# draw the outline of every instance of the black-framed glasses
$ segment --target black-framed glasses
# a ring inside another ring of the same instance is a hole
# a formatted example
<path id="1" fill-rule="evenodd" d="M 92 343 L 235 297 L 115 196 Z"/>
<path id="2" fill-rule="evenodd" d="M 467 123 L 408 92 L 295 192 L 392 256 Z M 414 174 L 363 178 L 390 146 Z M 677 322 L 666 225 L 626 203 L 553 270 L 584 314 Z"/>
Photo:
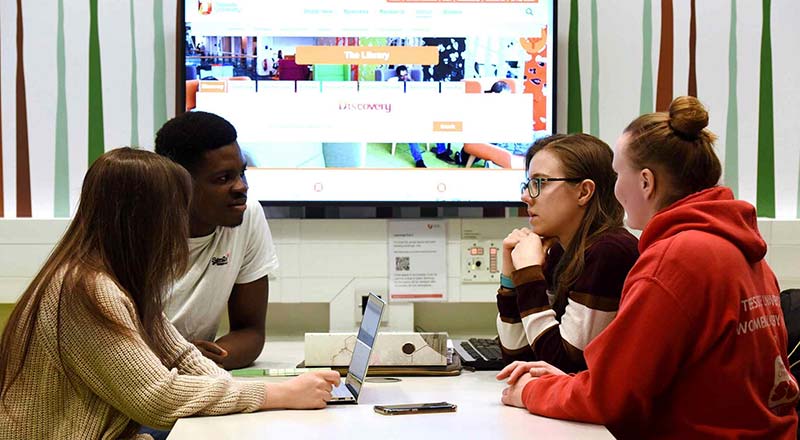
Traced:
<path id="1" fill-rule="evenodd" d="M 531 198 L 536 198 L 540 195 L 543 182 L 563 181 L 568 182 L 581 182 L 584 178 L 549 177 L 551 178 L 536 177 L 527 179 L 524 183 L 523 181 L 521 184 L 520 192 L 526 191 L 526 187 Z"/>

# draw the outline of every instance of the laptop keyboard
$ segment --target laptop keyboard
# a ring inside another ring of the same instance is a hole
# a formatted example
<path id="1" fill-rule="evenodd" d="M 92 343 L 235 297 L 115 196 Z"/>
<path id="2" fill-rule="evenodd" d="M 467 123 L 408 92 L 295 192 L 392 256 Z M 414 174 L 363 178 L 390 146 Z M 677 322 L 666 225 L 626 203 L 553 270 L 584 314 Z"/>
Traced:
<path id="1" fill-rule="evenodd" d="M 338 398 L 353 397 L 351 392 L 350 391 L 343 382 L 338 386 L 333 388 L 332 391 L 332 396 Z"/>
<path id="2" fill-rule="evenodd" d="M 476 338 L 471 338 L 467 340 L 460 341 L 456 350 L 461 356 L 463 365 L 479 370 L 501 370 L 505 365 L 502 359 L 502 353 L 499 344 L 496 339 Z"/>

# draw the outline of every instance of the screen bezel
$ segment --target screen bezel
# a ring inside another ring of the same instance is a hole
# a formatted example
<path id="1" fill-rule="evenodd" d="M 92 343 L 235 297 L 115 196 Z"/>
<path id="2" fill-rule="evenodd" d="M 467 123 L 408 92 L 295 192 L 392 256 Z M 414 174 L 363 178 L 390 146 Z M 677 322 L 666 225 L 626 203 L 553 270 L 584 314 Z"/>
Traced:
<path id="1" fill-rule="evenodd" d="M 420 207 L 424 208 L 447 207 L 458 207 L 517 208 L 525 206 L 521 201 L 427 201 L 361 200 L 260 200 L 261 204 L 270 206 L 309 207 L 321 208 L 328 207 Z M 186 26 L 185 1 L 177 1 L 176 20 L 176 45 L 175 60 L 176 64 L 175 91 L 175 116 L 185 113 L 186 99 L 185 83 L 186 79 L 185 64 L 185 30 Z M 552 81 L 554 85 L 558 85 L 558 58 L 557 54 L 558 40 L 558 0 L 549 0 L 551 4 L 553 44 L 548 48 L 549 58 L 549 69 L 552 69 Z M 548 92 L 552 95 L 550 124 L 553 133 L 557 133 L 557 112 L 558 92 L 557 87 L 550 87 Z"/>

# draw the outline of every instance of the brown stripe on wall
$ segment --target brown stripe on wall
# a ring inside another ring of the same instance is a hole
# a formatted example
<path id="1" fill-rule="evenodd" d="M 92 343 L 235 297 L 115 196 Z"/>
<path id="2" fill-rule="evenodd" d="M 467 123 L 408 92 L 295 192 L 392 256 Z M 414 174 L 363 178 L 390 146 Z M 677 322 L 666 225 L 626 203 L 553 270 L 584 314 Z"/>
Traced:
<path id="1" fill-rule="evenodd" d="M 23 33 L 22 0 L 17 0 L 17 14 L 16 23 L 17 29 L 16 50 L 17 54 L 16 83 L 16 194 L 17 217 L 31 217 L 32 213 L 31 204 L 31 196 L 30 175 L 26 95 L 23 49 Z"/>
<path id="2" fill-rule="evenodd" d="M 661 5 L 661 31 L 657 83 L 656 111 L 667 111 L 672 100 L 673 94 L 673 44 L 673 4 L 672 0 L 662 0 Z"/>
<path id="3" fill-rule="evenodd" d="M 688 90 L 688 95 L 690 96 L 697 97 L 696 61 L 696 0 L 691 0 L 690 30 L 689 39 L 689 67 Z"/>
<path id="4" fill-rule="evenodd" d="M 568 296 L 570 300 L 585 306 L 590 309 L 609 312 L 617 311 L 619 307 L 619 298 L 598 296 L 586 293 L 576 292 L 572 291 Z"/>

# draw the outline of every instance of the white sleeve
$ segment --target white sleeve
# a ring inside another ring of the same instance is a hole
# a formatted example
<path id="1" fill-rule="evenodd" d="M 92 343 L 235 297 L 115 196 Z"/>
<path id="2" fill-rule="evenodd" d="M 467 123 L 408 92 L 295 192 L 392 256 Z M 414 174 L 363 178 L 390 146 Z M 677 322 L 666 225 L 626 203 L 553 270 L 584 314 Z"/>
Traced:
<path id="1" fill-rule="evenodd" d="M 248 200 L 245 222 L 242 226 L 246 227 L 245 247 L 243 261 L 236 280 L 235 284 L 246 284 L 257 280 L 269 274 L 278 268 L 278 260 L 268 223 L 259 201 Z"/>
<path id="2" fill-rule="evenodd" d="M 530 346 L 523 326 L 521 322 L 510 323 L 503 320 L 499 313 L 496 320 L 497 330 L 501 345 L 506 349 L 510 351 L 516 351 Z"/>

